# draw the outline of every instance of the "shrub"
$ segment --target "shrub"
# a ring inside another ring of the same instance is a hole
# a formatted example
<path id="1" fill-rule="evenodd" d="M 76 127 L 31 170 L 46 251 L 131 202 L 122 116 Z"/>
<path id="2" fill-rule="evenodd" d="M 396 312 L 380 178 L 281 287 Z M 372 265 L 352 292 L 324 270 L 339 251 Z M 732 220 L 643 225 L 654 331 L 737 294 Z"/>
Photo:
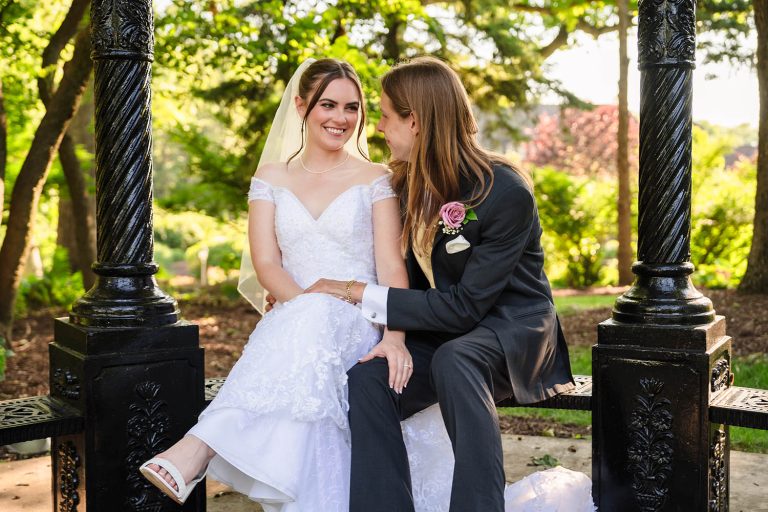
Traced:
<path id="1" fill-rule="evenodd" d="M 16 302 L 16 315 L 20 316 L 28 313 L 29 309 L 56 306 L 68 307 L 85 293 L 80 272 L 71 273 L 67 250 L 61 247 L 57 247 L 53 255 L 51 268 L 40 278 L 33 276 L 26 277 L 22 280 Z"/>
<path id="2" fill-rule="evenodd" d="M 695 280 L 697 284 L 711 288 L 735 287 L 740 281 L 745 271 L 752 238 L 752 225 L 754 214 L 754 202 L 756 183 L 755 164 L 745 161 L 731 168 L 699 169 L 694 173 L 693 187 L 691 239 L 691 260 L 696 266 Z"/>
<path id="3" fill-rule="evenodd" d="M 547 252 L 547 271 L 554 283 L 581 289 L 601 282 L 606 278 L 604 268 L 608 248 L 616 222 L 615 192 L 613 184 L 609 181 L 577 177 L 549 168 L 540 168 L 533 173 L 536 194 L 544 236 L 542 242 Z"/>
<path id="4" fill-rule="evenodd" d="M 185 250 L 192 245 L 206 238 L 208 234 L 216 232 L 219 222 L 214 218 L 194 211 L 184 212 L 171 212 L 155 207 L 154 224 L 153 228 L 155 240 L 171 249 L 178 249 Z"/>

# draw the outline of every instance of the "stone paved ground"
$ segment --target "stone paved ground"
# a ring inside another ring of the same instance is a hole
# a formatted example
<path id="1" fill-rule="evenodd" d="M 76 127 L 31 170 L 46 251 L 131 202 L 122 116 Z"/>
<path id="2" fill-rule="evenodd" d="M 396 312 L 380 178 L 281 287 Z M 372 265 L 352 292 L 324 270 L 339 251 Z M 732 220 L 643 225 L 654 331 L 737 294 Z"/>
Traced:
<path id="1" fill-rule="evenodd" d="M 540 458 L 547 454 L 555 458 L 565 467 L 590 474 L 591 470 L 591 443 L 587 440 L 566 439 L 504 434 L 505 467 L 508 481 L 514 481 L 543 468 L 530 465 L 532 458 Z M 50 457 L 40 457 L 31 459 L 0 463 L 0 512 L 52 512 L 50 489 Z M 768 512 L 768 470 L 768 455 L 739 452 L 731 452 L 731 495 L 730 512 Z M 215 482 L 208 482 L 208 512 L 261 512 L 261 507 Z"/>

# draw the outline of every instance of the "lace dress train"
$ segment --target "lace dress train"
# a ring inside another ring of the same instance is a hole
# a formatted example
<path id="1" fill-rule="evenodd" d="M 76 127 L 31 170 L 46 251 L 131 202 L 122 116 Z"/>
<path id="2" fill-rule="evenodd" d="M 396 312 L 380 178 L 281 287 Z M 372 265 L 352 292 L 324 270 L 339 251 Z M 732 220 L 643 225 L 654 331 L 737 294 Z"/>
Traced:
<path id="1" fill-rule="evenodd" d="M 448 512 L 450 500 L 454 462 L 452 446 L 442 418 L 439 406 L 436 404 L 412 416 L 402 423 L 403 438 L 407 449 L 411 473 L 413 497 L 416 512 Z M 586 474 L 559 467 L 537 472 L 506 486 L 505 495 L 505 512 L 592 512 L 596 511 L 591 495 L 591 480 Z"/>

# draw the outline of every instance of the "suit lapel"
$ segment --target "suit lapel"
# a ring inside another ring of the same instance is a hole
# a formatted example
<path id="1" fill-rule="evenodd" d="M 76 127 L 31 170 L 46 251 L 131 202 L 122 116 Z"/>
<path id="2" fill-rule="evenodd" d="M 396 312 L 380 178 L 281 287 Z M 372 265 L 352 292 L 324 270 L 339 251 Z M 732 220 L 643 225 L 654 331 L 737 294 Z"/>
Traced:
<path id="1" fill-rule="evenodd" d="M 432 248 L 431 259 L 433 275 L 435 282 L 437 282 L 439 272 L 438 270 L 439 266 L 436 265 L 436 260 L 443 259 L 439 257 L 437 259 L 435 255 L 444 253 L 446 252 L 440 253 L 436 252 L 439 246 L 444 245 L 442 242 L 447 242 L 446 237 L 455 237 L 459 235 L 448 235 L 444 233 L 442 227 L 439 227 L 436 232 L 434 242 Z M 466 202 L 472 195 L 474 188 L 469 180 L 462 176 L 460 184 L 460 192 L 461 202 L 466 204 Z"/>

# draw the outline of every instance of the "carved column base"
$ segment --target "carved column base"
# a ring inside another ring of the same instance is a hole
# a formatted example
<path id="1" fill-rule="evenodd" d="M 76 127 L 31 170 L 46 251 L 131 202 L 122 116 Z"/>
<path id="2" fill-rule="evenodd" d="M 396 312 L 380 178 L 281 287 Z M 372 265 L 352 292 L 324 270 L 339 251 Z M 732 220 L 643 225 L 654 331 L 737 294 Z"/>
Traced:
<path id="1" fill-rule="evenodd" d="M 727 510 L 713 507 L 713 503 L 727 505 L 728 483 L 728 431 L 724 425 L 710 425 L 708 407 L 711 396 L 730 385 L 730 357 L 731 339 L 725 333 L 725 319 L 719 316 L 713 323 L 695 327 L 639 325 L 628 325 L 609 320 L 599 325 L 598 343 L 593 350 L 593 492 L 599 511 L 654 512 L 665 510 Z"/>
<path id="2" fill-rule="evenodd" d="M 690 275 L 695 267 L 689 262 L 677 264 L 648 264 L 636 261 L 632 269 L 638 278 L 630 289 L 617 299 L 613 311 L 613 319 L 619 322 L 634 324 L 701 325 L 714 321 L 715 313 L 711 301 L 697 290 L 691 282 Z"/>
<path id="3" fill-rule="evenodd" d="M 51 394 L 80 409 L 84 417 L 85 428 L 82 433 L 53 439 L 54 501 L 59 512 L 147 511 L 205 511 L 205 486 L 201 486 L 182 509 L 139 475 L 139 465 L 181 438 L 194 423 L 204 404 L 204 375 L 203 350 L 199 348 L 197 326 L 182 321 L 174 325 L 149 329 L 92 329 L 76 325 L 65 319 L 57 319 L 53 344 L 50 348 L 51 376 Z"/>
<path id="4" fill-rule="evenodd" d="M 74 324 L 90 327 L 153 327 L 173 324 L 178 321 L 179 315 L 176 301 L 160 290 L 153 276 L 157 270 L 156 264 L 133 265 L 114 265 L 94 264 L 93 269 L 97 276 L 96 284 L 73 305 L 70 319 Z"/>

